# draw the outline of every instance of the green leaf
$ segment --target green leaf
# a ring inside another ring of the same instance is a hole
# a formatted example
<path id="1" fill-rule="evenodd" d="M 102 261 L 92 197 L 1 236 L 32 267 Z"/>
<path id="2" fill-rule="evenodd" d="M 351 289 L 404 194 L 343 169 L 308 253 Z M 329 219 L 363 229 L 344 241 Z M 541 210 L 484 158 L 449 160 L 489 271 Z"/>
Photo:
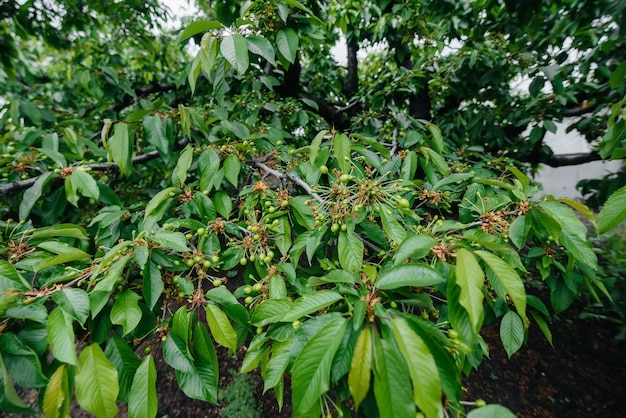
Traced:
<path id="1" fill-rule="evenodd" d="M 473 333 L 477 334 L 482 324 L 484 314 L 482 289 L 484 285 L 485 276 L 481 268 L 473 254 L 462 248 L 457 251 L 457 262 L 455 272 L 456 282 L 460 289 L 459 303 L 464 307 L 468 314 L 472 328 Z"/>
<path id="2" fill-rule="evenodd" d="M 12 264 L 5 260 L 0 260 L 0 293 L 4 292 L 7 290 L 13 289 L 26 290 L 30 288 L 30 286 L 21 275 L 20 275 Z"/>
<path id="3" fill-rule="evenodd" d="M 623 85 L 624 77 L 626 73 L 626 59 L 620 63 L 620 64 L 611 74 L 609 82 L 610 89 L 615 89 Z"/>
<path id="4" fill-rule="evenodd" d="M 91 256 L 87 253 L 81 250 L 59 241 L 48 241 L 38 244 L 39 248 L 44 249 L 57 255 L 49 259 L 43 259 L 41 263 L 36 263 L 33 271 L 38 272 L 48 267 L 80 260 L 87 261 Z"/>
<path id="5" fill-rule="evenodd" d="M 27 413 L 34 415 L 34 411 L 28 407 L 24 401 L 20 398 L 15 389 L 12 378 L 9 374 L 4 362 L 1 350 L 0 352 L 0 404 L 4 412 Z"/>
<path id="6" fill-rule="evenodd" d="M 69 287 L 57 292 L 53 293 L 52 298 L 63 310 L 77 320 L 80 324 L 84 324 L 89 315 L 90 308 L 88 294 L 82 289 Z"/>
<path id="7" fill-rule="evenodd" d="M 118 336 L 113 336 L 107 340 L 105 351 L 105 355 L 118 371 L 119 392 L 118 399 L 124 402 L 128 402 L 128 398 L 130 390 L 135 373 L 141 362 L 131 347 Z"/>
<path id="8" fill-rule="evenodd" d="M 248 43 L 245 37 L 239 34 L 232 34 L 234 35 L 224 37 L 220 46 L 220 50 L 222 54 L 226 59 L 237 71 L 241 75 L 245 73 L 249 65 Z"/>
<path id="9" fill-rule="evenodd" d="M 74 188 L 84 196 L 92 199 L 98 200 L 100 196 L 99 197 L 100 190 L 96 181 L 90 174 L 86 172 L 80 167 L 77 167 L 72 173 L 70 177 L 73 184 Z"/>
<path id="10" fill-rule="evenodd" d="M 26 190 L 22 196 L 22 200 L 19 207 L 19 219 L 24 221 L 27 220 L 30 213 L 34 205 L 38 201 L 42 194 L 43 190 L 50 178 L 54 174 L 51 172 L 47 172 L 40 175 L 32 186 Z"/>
<path id="11" fill-rule="evenodd" d="M 498 279 L 513 302 L 519 315 L 523 319 L 524 327 L 526 329 L 529 323 L 526 313 L 526 295 L 523 282 L 515 270 L 508 264 L 500 258 L 488 252 L 482 251 L 475 251 L 475 254 L 482 258 Z"/>
<path id="12" fill-rule="evenodd" d="M 563 230 L 560 236 L 560 242 L 577 260 L 595 270 L 597 267 L 597 257 L 592 248 L 591 242 L 585 239 L 583 239 L 567 230 Z"/>
<path id="13" fill-rule="evenodd" d="M 442 388 L 438 370 L 433 356 L 425 343 L 420 336 L 413 332 L 404 319 L 400 317 L 395 317 L 391 322 L 392 327 L 396 342 L 407 364 L 413 385 L 413 395 L 414 401 L 427 417 L 441 417 L 443 413 L 442 408 Z"/>
<path id="14" fill-rule="evenodd" d="M 310 276 L 307 282 L 307 286 L 313 287 L 325 284 L 334 283 L 332 284 L 340 283 L 344 283 L 355 284 L 355 274 L 346 271 L 341 269 L 336 269 L 328 271 L 323 277 Z"/>
<path id="15" fill-rule="evenodd" d="M 351 366 L 348 377 L 348 386 L 354 400 L 356 409 L 357 409 L 369 390 L 371 375 L 372 349 L 373 347 L 370 327 L 366 326 L 361 331 L 357 340 L 352 357 Z"/>
<path id="16" fill-rule="evenodd" d="M 206 305 L 206 318 L 212 335 L 216 342 L 229 349 L 235 352 L 237 348 L 237 334 L 230 323 L 228 318 L 226 315 L 217 305 L 210 303 Z"/>
<path id="17" fill-rule="evenodd" d="M 275 387 L 282 381 L 284 373 L 291 359 L 291 351 L 292 341 L 290 340 L 283 342 L 272 342 L 272 355 L 263 371 L 264 388 L 263 392 Z"/>
<path id="18" fill-rule="evenodd" d="M 319 153 L 320 147 L 323 140 L 325 136 L 328 132 L 327 130 L 322 130 L 315 136 L 311 143 L 309 147 L 309 160 L 311 164 L 315 164 L 315 161 Z"/>
<path id="19" fill-rule="evenodd" d="M 409 236 L 399 244 L 394 257 L 394 264 L 397 265 L 409 258 L 418 259 L 428 255 L 437 242 L 431 237 L 427 235 L 414 234 Z"/>
<path id="20" fill-rule="evenodd" d="M 375 351 L 373 365 L 374 371 L 374 393 L 376 401 L 381 417 L 392 418 L 411 418 L 415 417 L 415 406 L 411 392 L 411 386 L 409 374 L 406 364 L 394 344 L 390 341 L 382 339 L 376 334 L 374 334 L 374 343 Z"/>
<path id="21" fill-rule="evenodd" d="M 229 154 L 224 161 L 224 176 L 233 186 L 238 187 L 238 179 L 241 168 L 241 162 L 237 156 L 233 154 Z"/>
<path id="22" fill-rule="evenodd" d="M 468 413 L 467 418 L 516 418 L 516 415 L 507 408 L 501 405 L 495 404 L 491 404 L 483 407 L 474 409 Z"/>
<path id="23" fill-rule="evenodd" d="M 342 296 L 336 292 L 328 290 L 322 290 L 311 294 L 306 294 L 302 296 L 294 302 L 291 308 L 284 316 L 281 320 L 283 322 L 291 322 L 304 316 L 318 311 L 342 299 Z"/>
<path id="24" fill-rule="evenodd" d="M 561 229 L 569 231 L 577 236 L 582 241 L 587 241 L 587 229 L 570 207 L 557 201 L 541 201 L 538 206 L 550 216 L 554 220 L 559 224 Z M 555 234 L 555 239 L 559 234 Z"/>
<path id="25" fill-rule="evenodd" d="M 97 418 L 111 417 L 115 417 L 117 413 L 116 399 L 119 391 L 118 378 L 118 374 L 115 368 L 106 357 L 98 344 L 92 344 L 84 347 L 79 358 L 78 365 L 75 377 L 76 398 L 81 407 L 94 414 Z"/>
<path id="26" fill-rule="evenodd" d="M 299 43 L 299 39 L 297 34 L 290 26 L 285 28 L 281 29 L 276 33 L 276 39 L 278 50 L 286 60 L 293 64 L 295 61 L 297 51 Z"/>
<path id="27" fill-rule="evenodd" d="M 446 176 L 450 174 L 448 165 L 443 157 L 438 153 L 431 149 L 426 147 L 422 147 L 422 152 L 435 166 L 440 173 Z"/>
<path id="28" fill-rule="evenodd" d="M 177 371 L 177 376 L 180 386 L 187 395 L 195 399 L 199 399 L 215 403 L 217 402 L 217 395 L 219 376 L 219 368 L 218 361 L 212 341 L 204 325 L 196 322 L 193 332 L 192 354 L 195 359 L 195 365 L 196 369 L 195 373 L 187 374 Z"/>
<path id="29" fill-rule="evenodd" d="M 141 321 L 142 312 L 138 304 L 140 297 L 138 294 L 131 290 L 124 290 L 116 295 L 114 304 L 111 310 L 110 317 L 112 324 L 121 325 L 123 329 L 123 336 L 124 336 L 133 331 Z"/>
<path id="30" fill-rule="evenodd" d="M 192 146 L 188 145 L 181 153 L 178 159 L 177 164 L 172 173 L 172 184 L 181 188 L 185 183 L 187 176 L 188 171 L 191 166 L 192 161 L 194 152 L 194 148 Z"/>
<path id="31" fill-rule="evenodd" d="M 219 154 L 214 149 L 208 149 L 201 154 L 198 161 L 200 172 L 200 190 L 204 191 L 205 190 L 210 191 L 212 187 L 218 187 L 220 186 L 213 183 L 215 174 L 219 169 L 221 161 Z"/>
<path id="32" fill-rule="evenodd" d="M 88 239 L 85 229 L 80 226 L 73 224 L 58 224 L 52 226 L 40 228 L 35 231 L 31 234 L 31 240 L 38 240 L 43 238 L 56 237 L 70 237 L 78 239 L 82 241 Z"/>
<path id="33" fill-rule="evenodd" d="M 387 234 L 395 243 L 399 244 L 405 240 L 407 232 L 404 228 L 396 218 L 391 211 L 389 207 L 381 203 L 379 204 L 380 208 L 379 214 L 382 222 L 383 229 Z"/>
<path id="34" fill-rule="evenodd" d="M 152 240 L 164 247 L 172 249 L 176 251 L 184 253 L 189 251 L 189 248 L 187 246 L 187 241 L 184 234 L 182 232 L 160 229 L 152 236 Z"/>
<path id="35" fill-rule="evenodd" d="M 232 201 L 229 195 L 225 191 L 220 190 L 215 194 L 214 199 L 215 208 L 220 215 L 226 219 L 229 219 L 232 209 Z"/>
<path id="36" fill-rule="evenodd" d="M 431 134 L 433 139 L 432 143 L 432 147 L 437 153 L 441 154 L 445 151 L 445 147 L 442 135 L 440 128 L 436 125 L 429 122 L 426 126 L 428 130 L 429 130 Z"/>
<path id="37" fill-rule="evenodd" d="M 186 343 L 177 335 L 171 332 L 163 345 L 163 357 L 166 363 L 168 364 L 176 370 L 187 373 L 194 373 L 195 371 L 192 359 L 188 351 Z"/>
<path id="38" fill-rule="evenodd" d="M 237 323 L 242 325 L 247 326 L 250 321 L 250 317 L 247 309 L 241 305 L 232 293 L 224 286 L 220 286 L 212 289 L 206 292 L 206 297 L 211 300 L 219 304 L 228 316 L 230 318 Z"/>
<path id="39" fill-rule="evenodd" d="M 517 352 L 522 345 L 524 338 L 524 325 L 519 315 L 512 311 L 509 311 L 503 316 L 500 327 L 500 336 L 509 358 L 516 352 Z"/>
<path id="40" fill-rule="evenodd" d="M 155 195 L 146 205 L 145 210 L 144 219 L 146 219 L 156 211 L 164 202 L 168 201 L 171 196 L 177 190 L 173 186 L 162 190 Z"/>
<path id="41" fill-rule="evenodd" d="M 520 215 L 511 224 L 509 230 L 509 237 L 515 246 L 520 249 L 525 245 L 527 238 L 529 232 L 532 225 L 531 220 L 524 215 Z"/>
<path id="42" fill-rule="evenodd" d="M 436 285 L 445 281 L 444 277 L 437 271 L 427 265 L 415 263 L 406 263 L 384 270 L 380 275 L 376 283 L 377 288 L 384 290 L 388 290 L 411 286 L 416 287 L 426 287 Z"/>
<path id="43" fill-rule="evenodd" d="M 158 402 L 156 388 L 156 380 L 157 374 L 155 364 L 151 355 L 147 355 L 144 359 L 136 371 L 129 394 L 128 409 L 128 414 L 129 418 L 152 418 L 156 416 L 158 409 Z"/>
<path id="44" fill-rule="evenodd" d="M 263 37 L 254 35 L 249 35 L 251 36 L 247 36 L 248 46 L 249 51 L 255 54 L 260 56 L 273 65 L 271 66 L 276 66 L 275 57 L 275 51 L 270 41 Z"/>
<path id="45" fill-rule="evenodd" d="M 364 248 L 363 244 L 354 233 L 340 231 L 337 245 L 338 251 L 338 255 L 340 264 L 343 269 L 349 272 L 357 272 L 361 270 L 363 263 L 363 256 Z"/>
<path id="46" fill-rule="evenodd" d="M 75 337 L 71 317 L 60 307 L 55 307 L 48 317 L 48 322 L 46 328 L 50 345 L 54 356 L 59 360 L 63 362 L 75 365 L 77 363 L 76 352 L 74 341 Z"/>
<path id="47" fill-rule="evenodd" d="M 168 157 L 172 147 L 173 135 L 168 135 L 168 120 L 164 119 L 157 115 L 148 115 L 143 118 L 143 126 L 149 143 L 153 145 L 162 157 Z"/>
<path id="48" fill-rule="evenodd" d="M 197 34 L 205 32 L 214 29 L 218 29 L 222 28 L 221 22 L 215 21 L 202 20 L 191 23 L 185 29 L 180 35 L 179 42 L 182 42 L 187 39 Z"/>
<path id="49" fill-rule="evenodd" d="M 626 217 L 626 186 L 624 186 L 611 194 L 600 211 L 598 218 L 598 232 L 602 234 L 608 231 L 622 222 Z"/>
<path id="50" fill-rule="evenodd" d="M 292 372 L 292 393 L 293 413 L 294 417 L 306 416 L 318 403 L 321 396 L 328 391 L 332 360 L 342 340 L 346 330 L 347 322 L 344 318 L 334 317 L 331 321 L 314 335 L 306 344 L 296 358 Z"/>
<path id="51" fill-rule="evenodd" d="M 142 294 L 149 309 L 152 310 L 158 301 L 164 289 L 164 285 L 158 265 L 150 259 L 146 266 L 148 267 L 143 269 L 143 283 Z"/>
<path id="52" fill-rule="evenodd" d="M 51 377 L 45 391 L 42 406 L 42 411 L 45 418 L 70 418 L 70 409 L 72 394 L 69 389 L 68 377 L 66 367 L 66 365 L 62 365 L 57 368 Z"/>
<path id="53" fill-rule="evenodd" d="M 287 299 L 272 299 L 261 302 L 256 308 L 252 314 L 251 321 L 252 326 L 261 327 L 269 324 L 281 321 L 287 312 L 291 309 L 293 302 Z"/>
<path id="54" fill-rule="evenodd" d="M 333 140 L 333 149 L 334 155 L 340 168 L 342 173 L 346 174 L 350 173 L 351 169 L 351 144 L 350 140 L 347 135 L 338 133 L 334 135 Z"/>
<path id="55" fill-rule="evenodd" d="M 129 126 L 125 123 L 117 123 L 115 126 L 113 135 L 108 139 L 108 151 L 111 158 L 118 166 L 122 174 L 127 177 L 132 173 L 132 139 L 129 134 Z"/>
<path id="56" fill-rule="evenodd" d="M 40 388 L 46 386 L 48 382 L 48 377 L 44 375 L 39 357 L 32 348 L 25 344 L 20 337 L 14 333 L 6 331 L 0 335 L 0 350 L 3 354 L 4 362 L 8 372 L 17 385 L 26 388 Z M 35 306 L 31 304 L 29 307 Z"/>

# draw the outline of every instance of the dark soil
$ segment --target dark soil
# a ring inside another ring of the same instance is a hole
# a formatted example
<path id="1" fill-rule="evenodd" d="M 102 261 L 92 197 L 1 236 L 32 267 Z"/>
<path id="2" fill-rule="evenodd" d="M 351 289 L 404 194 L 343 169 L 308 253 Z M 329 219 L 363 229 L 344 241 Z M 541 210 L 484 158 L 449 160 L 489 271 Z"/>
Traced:
<path id="1" fill-rule="evenodd" d="M 579 319 L 582 308 L 578 306 L 572 308 L 555 319 L 550 326 L 553 336 L 554 347 L 551 346 L 537 327 L 531 327 L 528 343 L 509 359 L 499 340 L 498 324 L 487 326 L 482 334 L 489 344 L 491 352 L 490 359 L 485 359 L 479 368 L 464 381 L 465 396 L 467 400 L 483 399 L 490 403 L 499 403 L 509 408 L 520 417 L 588 417 L 616 418 L 626 416 L 623 397 L 626 393 L 626 342 L 615 340 L 620 328 L 606 320 Z"/>
<path id="2" fill-rule="evenodd" d="M 619 329 L 615 324 L 605 320 L 580 319 L 581 306 L 572 308 L 555 319 L 551 325 L 554 347 L 550 345 L 536 326 L 532 327 L 527 344 L 509 360 L 500 342 L 498 324 L 487 326 L 482 333 L 490 347 L 490 359 L 485 359 L 480 367 L 464 380 L 464 400 L 471 401 L 481 398 L 490 403 L 498 403 L 507 407 L 520 417 L 558 418 L 562 417 L 615 418 L 626 416 L 623 397 L 626 393 L 626 342 L 615 340 Z M 159 357 L 160 345 L 155 343 L 153 351 L 157 358 L 159 403 L 158 417 L 178 418 L 189 417 L 219 417 L 236 418 L 244 418 L 249 416 L 278 418 L 291 416 L 289 382 L 285 382 L 285 405 L 280 413 L 272 390 L 263 395 L 261 378 L 257 375 L 244 387 L 253 393 L 241 401 L 250 403 L 248 411 L 258 410 L 254 414 L 246 415 L 242 412 L 225 414 L 226 402 L 215 405 L 187 398 L 178 388 L 173 370 Z M 236 358 L 229 355 L 225 349 L 217 349 L 220 362 L 220 390 L 225 391 L 236 379 L 235 374 L 245 353 L 241 349 Z M 91 416 L 74 408 L 72 417 L 86 417 Z M 24 397 L 36 405 L 36 395 L 24 393 Z M 121 409 L 119 416 L 125 417 L 125 409 Z"/>

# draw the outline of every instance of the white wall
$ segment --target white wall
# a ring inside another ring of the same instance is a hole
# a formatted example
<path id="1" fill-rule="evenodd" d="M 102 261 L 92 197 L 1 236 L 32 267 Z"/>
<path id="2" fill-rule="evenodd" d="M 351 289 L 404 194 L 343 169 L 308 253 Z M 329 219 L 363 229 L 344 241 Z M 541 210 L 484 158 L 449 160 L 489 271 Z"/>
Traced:
<path id="1" fill-rule="evenodd" d="M 559 167 L 555 168 L 548 166 L 542 166 L 534 179 L 543 185 L 543 191 L 539 193 L 538 197 L 549 194 L 558 197 L 567 197 L 577 199 L 583 198 L 580 193 L 576 188 L 576 184 L 583 179 L 600 178 L 607 174 L 619 171 L 622 166 L 622 161 L 610 161 L 606 162 L 598 161 L 588 163 L 579 165 Z M 545 141 L 557 155 L 585 153 L 590 152 L 592 148 L 585 138 L 575 132 L 566 133 L 565 128 L 571 121 L 564 123 L 557 124 L 557 132 L 554 134 L 548 132 L 545 137 Z"/>

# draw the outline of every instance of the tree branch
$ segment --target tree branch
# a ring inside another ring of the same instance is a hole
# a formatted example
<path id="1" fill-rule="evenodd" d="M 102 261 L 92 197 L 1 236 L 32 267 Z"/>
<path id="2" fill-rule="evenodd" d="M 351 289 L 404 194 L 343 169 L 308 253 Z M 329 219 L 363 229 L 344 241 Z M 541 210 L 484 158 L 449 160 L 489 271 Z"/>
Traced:
<path id="1" fill-rule="evenodd" d="M 563 112 L 563 116 L 566 117 L 572 117 L 581 116 L 590 113 L 594 112 L 599 107 L 597 104 L 593 104 L 595 105 L 592 105 L 568 109 Z"/>
<path id="2" fill-rule="evenodd" d="M 355 37 L 353 36 L 348 40 L 347 47 L 347 53 L 348 73 L 346 83 L 342 89 L 343 93 L 349 98 L 354 97 L 358 90 L 358 63 L 357 54 L 359 49 L 359 45 Z"/>
<path id="3" fill-rule="evenodd" d="M 0 194 L 7 195 L 29 188 L 36 182 L 37 177 L 31 178 L 1 185 L 0 186 Z M 79 167 L 90 169 L 93 171 L 98 171 L 119 170 L 119 166 L 114 162 L 108 162 L 104 163 L 99 163 L 83 165 Z M 135 157 L 131 161 L 132 165 L 138 165 L 154 159 L 158 157 L 159 153 L 155 150 Z M 189 139 L 183 139 L 176 144 L 176 149 L 180 149 L 187 145 Z"/>
<path id="4" fill-rule="evenodd" d="M 311 186 L 310 186 L 296 175 L 292 173 L 285 171 L 281 171 L 273 169 L 269 167 L 263 163 L 257 160 L 252 160 L 252 165 L 279 179 L 287 178 L 301 187 L 308 194 L 314 198 L 319 202 L 323 204 L 327 203 L 324 199 L 312 190 Z"/>

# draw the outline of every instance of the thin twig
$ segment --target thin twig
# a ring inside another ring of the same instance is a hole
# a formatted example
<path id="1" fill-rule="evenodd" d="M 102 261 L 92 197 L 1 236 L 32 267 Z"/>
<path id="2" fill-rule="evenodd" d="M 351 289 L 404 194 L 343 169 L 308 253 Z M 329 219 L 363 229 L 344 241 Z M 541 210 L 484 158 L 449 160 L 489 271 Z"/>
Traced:
<path id="1" fill-rule="evenodd" d="M 11 194 L 31 187 L 36 181 L 38 177 L 31 178 L 1 185 L 0 186 L 0 194 L 5 195 Z M 100 163 L 81 165 L 83 166 L 76 166 L 95 171 L 119 170 L 118 164 L 114 162 L 108 162 L 104 163 Z M 133 165 L 141 164 L 154 159 L 158 157 L 159 152 L 155 150 L 132 158 L 131 163 Z M 180 141 L 176 144 L 176 149 L 182 148 L 188 144 L 189 140 L 185 138 Z"/>
<path id="2" fill-rule="evenodd" d="M 252 163 L 255 167 L 259 168 L 279 179 L 287 178 L 301 187 L 308 194 L 313 197 L 319 202 L 323 204 L 327 203 L 323 198 L 313 191 L 311 187 L 308 184 L 295 174 L 285 171 L 281 171 L 273 169 L 269 167 L 263 163 L 259 161 L 253 160 Z"/>

